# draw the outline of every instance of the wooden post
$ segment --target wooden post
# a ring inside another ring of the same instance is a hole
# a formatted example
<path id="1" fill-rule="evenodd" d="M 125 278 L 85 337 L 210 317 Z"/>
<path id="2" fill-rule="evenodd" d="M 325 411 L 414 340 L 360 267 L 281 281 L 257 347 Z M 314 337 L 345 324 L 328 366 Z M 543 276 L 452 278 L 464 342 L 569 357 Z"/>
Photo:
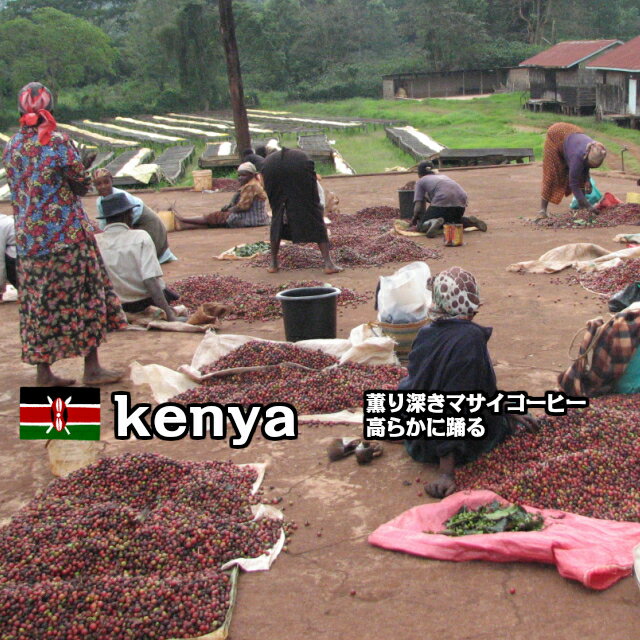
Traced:
<path id="1" fill-rule="evenodd" d="M 251 147 L 248 120 L 245 104 L 239 57 L 235 33 L 235 25 L 232 7 L 232 0 L 219 0 L 220 30 L 224 46 L 227 68 L 230 95 L 234 121 L 238 156 L 243 150 Z"/>

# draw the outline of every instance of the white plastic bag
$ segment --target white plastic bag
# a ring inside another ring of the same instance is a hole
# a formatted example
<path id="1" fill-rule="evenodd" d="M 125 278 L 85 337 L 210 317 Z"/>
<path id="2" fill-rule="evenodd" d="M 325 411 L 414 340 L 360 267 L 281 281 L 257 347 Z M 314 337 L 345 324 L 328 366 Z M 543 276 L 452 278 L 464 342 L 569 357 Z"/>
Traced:
<path id="1" fill-rule="evenodd" d="M 417 322 L 422 320 L 426 317 L 431 301 L 431 292 L 427 290 L 427 283 L 431 275 L 430 268 L 425 262 L 415 261 L 403 267 L 390 276 L 381 276 L 379 280 L 380 287 L 378 295 L 378 321 L 393 324 L 404 324 Z"/>

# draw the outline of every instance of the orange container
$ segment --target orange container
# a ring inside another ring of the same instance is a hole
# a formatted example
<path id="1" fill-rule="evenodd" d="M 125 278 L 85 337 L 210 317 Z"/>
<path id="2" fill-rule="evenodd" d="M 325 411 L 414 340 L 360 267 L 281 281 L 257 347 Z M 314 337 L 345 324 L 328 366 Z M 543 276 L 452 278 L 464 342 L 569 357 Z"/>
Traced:
<path id="1" fill-rule="evenodd" d="M 463 243 L 463 224 L 446 224 L 443 226 L 444 236 L 444 246 L 461 246 Z"/>

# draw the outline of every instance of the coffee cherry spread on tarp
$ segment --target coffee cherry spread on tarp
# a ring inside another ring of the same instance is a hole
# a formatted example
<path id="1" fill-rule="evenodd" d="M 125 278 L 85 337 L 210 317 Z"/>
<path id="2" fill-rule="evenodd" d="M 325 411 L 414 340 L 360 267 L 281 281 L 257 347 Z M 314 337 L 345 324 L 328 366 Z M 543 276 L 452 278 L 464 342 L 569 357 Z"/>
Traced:
<path id="1" fill-rule="evenodd" d="M 588 289 L 597 293 L 611 296 L 625 288 L 630 284 L 640 281 L 640 259 L 631 259 L 622 261 L 618 266 L 609 268 L 599 272 L 578 274 L 579 283 Z"/>
<path id="2" fill-rule="evenodd" d="M 125 455 L 106 459 L 53 482 L 16 515 L 0 532 L 0 637 L 4 640 L 141 640 L 196 637 L 212 631 L 224 622 L 230 603 L 230 576 L 219 568 L 229 560 L 241 557 L 257 557 L 272 547 L 281 535 L 282 523 L 276 520 L 253 521 L 251 507 L 258 499 L 250 493 L 258 474 L 253 468 L 241 468 L 229 462 L 200 462 L 178 461 L 151 454 Z"/>
<path id="3" fill-rule="evenodd" d="M 176 281 L 172 286 L 181 296 L 177 304 L 185 305 L 192 314 L 201 305 L 208 302 L 216 302 L 230 306 L 230 312 L 224 317 L 229 320 L 242 319 L 248 322 L 266 321 L 282 317 L 282 305 L 275 297 L 278 292 L 294 288 L 324 286 L 321 281 L 288 282 L 282 285 L 269 285 L 262 283 L 252 283 L 233 276 L 221 276 L 213 274 L 203 274 Z M 338 307 L 354 307 L 374 297 L 372 292 L 362 294 L 348 288 L 341 288 L 341 293 L 337 300 Z"/>
<path id="4" fill-rule="evenodd" d="M 331 223 L 328 227 L 331 233 L 330 242 L 333 260 L 336 264 L 348 267 L 379 267 L 387 264 L 401 262 L 405 263 L 420 260 L 434 260 L 443 257 L 441 252 L 402 236 L 395 235 L 393 228 L 394 220 L 400 217 L 399 209 L 385 206 L 380 206 L 363 209 L 354 214 L 329 214 Z M 279 267 L 286 270 L 312 268 L 321 268 L 323 263 L 317 244 L 283 244 L 280 249 L 279 258 Z M 270 265 L 270 255 L 261 255 L 251 260 L 251 266 L 265 268 Z"/>
<path id="5" fill-rule="evenodd" d="M 367 365 L 348 362 L 339 365 L 337 359 L 323 352 L 304 349 L 287 343 L 280 344 L 256 341 L 250 341 L 202 370 L 206 373 L 230 368 L 272 365 L 273 369 L 244 373 L 222 378 L 212 378 L 199 385 L 172 398 L 171 402 L 184 404 L 216 402 L 223 405 L 237 403 L 247 406 L 254 404 L 287 403 L 293 406 L 299 414 L 312 414 L 331 413 L 350 408 L 362 408 L 364 390 L 395 390 L 400 380 L 406 376 L 406 368 L 393 365 Z M 310 371 L 285 366 L 286 362 L 299 364 L 314 370 Z"/>
<path id="6" fill-rule="evenodd" d="M 488 454 L 457 470 L 456 483 L 459 489 L 483 489 L 492 490 L 506 500 L 539 508 L 559 509 L 581 515 L 605 519 L 640 522 L 640 395 L 606 395 L 589 401 L 592 406 L 583 410 L 574 410 L 563 416 L 544 418 L 539 434 L 520 433 L 514 436 Z"/>
<path id="7" fill-rule="evenodd" d="M 612 227 L 622 225 L 636 225 L 640 223 L 640 205 L 632 203 L 628 203 L 607 207 L 598 212 L 592 213 L 585 210 L 575 210 L 557 214 L 553 214 L 546 218 L 539 220 L 535 223 L 538 228 L 542 227 L 547 228 L 574 228 L 597 227 Z"/>

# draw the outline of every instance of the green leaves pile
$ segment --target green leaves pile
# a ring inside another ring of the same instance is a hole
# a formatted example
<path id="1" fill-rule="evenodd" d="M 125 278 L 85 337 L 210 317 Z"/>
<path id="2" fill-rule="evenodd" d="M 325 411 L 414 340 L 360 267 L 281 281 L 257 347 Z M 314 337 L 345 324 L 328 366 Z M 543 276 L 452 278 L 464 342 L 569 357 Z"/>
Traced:
<path id="1" fill-rule="evenodd" d="M 242 245 L 237 247 L 234 247 L 233 252 L 236 256 L 241 257 L 249 257 L 254 255 L 268 252 L 270 249 L 270 244 L 264 241 L 259 241 L 255 243 Z"/>
<path id="2" fill-rule="evenodd" d="M 444 535 L 455 536 L 496 533 L 510 531 L 534 531 L 541 530 L 545 524 L 542 516 L 538 514 L 530 514 L 518 505 L 503 506 L 497 500 L 485 505 L 481 506 L 476 510 L 470 509 L 464 506 L 453 516 L 445 522 L 445 530 L 437 532 Z"/>

